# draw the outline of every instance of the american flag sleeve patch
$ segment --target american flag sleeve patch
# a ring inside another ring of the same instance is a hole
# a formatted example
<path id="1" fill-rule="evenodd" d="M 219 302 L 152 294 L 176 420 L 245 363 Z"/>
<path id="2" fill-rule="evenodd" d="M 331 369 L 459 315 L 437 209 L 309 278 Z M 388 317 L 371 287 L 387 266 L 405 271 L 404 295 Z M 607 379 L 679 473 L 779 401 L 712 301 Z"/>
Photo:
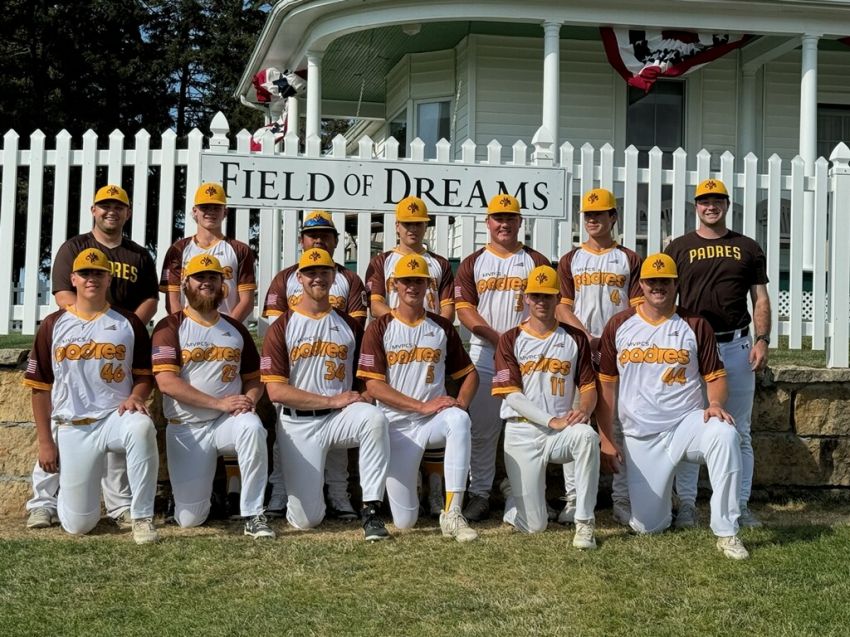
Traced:
<path id="1" fill-rule="evenodd" d="M 506 368 L 497 371 L 493 378 L 493 382 L 496 383 L 508 382 L 510 379 L 510 370 Z"/>
<path id="2" fill-rule="evenodd" d="M 157 345 L 152 348 L 151 357 L 152 362 L 172 360 L 177 358 L 177 353 L 174 347 L 166 345 Z"/>
<path id="3" fill-rule="evenodd" d="M 37 363 L 35 359 L 29 358 L 27 363 L 26 374 L 35 374 L 37 370 Z"/>
<path id="4" fill-rule="evenodd" d="M 366 367 L 373 367 L 374 365 L 375 359 L 374 355 L 365 353 L 361 353 L 359 359 L 359 365 Z"/>
<path id="5" fill-rule="evenodd" d="M 266 304 L 269 305 L 276 305 L 278 301 L 278 294 L 276 293 L 268 293 L 266 299 Z"/>
<path id="6" fill-rule="evenodd" d="M 260 369 L 263 371 L 270 371 L 272 367 L 271 356 L 261 356 L 260 361 Z"/>

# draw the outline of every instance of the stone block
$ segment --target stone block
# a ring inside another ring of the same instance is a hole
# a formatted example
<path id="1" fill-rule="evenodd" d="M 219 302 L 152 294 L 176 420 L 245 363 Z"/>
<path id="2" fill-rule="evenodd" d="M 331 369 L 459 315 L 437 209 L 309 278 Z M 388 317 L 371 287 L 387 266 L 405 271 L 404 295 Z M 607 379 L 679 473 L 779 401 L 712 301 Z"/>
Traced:
<path id="1" fill-rule="evenodd" d="M 792 401 L 790 391 L 786 388 L 774 385 L 769 387 L 759 387 L 755 394 L 753 407 L 751 428 L 753 432 L 763 431 L 768 432 L 791 432 L 790 418 Z"/>
<path id="2" fill-rule="evenodd" d="M 31 483 L 27 480 L 23 480 L 0 481 L 0 518 L 21 518 L 21 528 L 24 529 L 24 518 L 26 514 L 25 505 L 27 501 L 32 495 Z"/>
<path id="3" fill-rule="evenodd" d="M 806 385 L 797 391 L 794 403 L 794 423 L 796 433 L 801 436 L 837 436 L 850 435 L 850 385 L 842 382 L 832 384 L 812 384 Z"/>
<path id="4" fill-rule="evenodd" d="M 752 436 L 755 455 L 754 484 L 759 487 L 780 486 L 841 487 L 850 485 L 850 440 L 842 438 L 801 438 L 793 434 L 780 434 L 758 433 Z"/>
<path id="5" fill-rule="evenodd" d="M 1 423 L 0 428 L 0 480 L 12 478 L 26 478 L 30 476 L 33 468 L 34 462 L 37 458 L 37 444 L 34 424 L 29 423 L 25 424 L 17 424 Z"/>
<path id="6" fill-rule="evenodd" d="M 31 390 L 21 385 L 24 375 L 23 371 L 9 370 L 2 370 L 0 374 L 0 422 L 33 422 L 31 403 Z"/>
<path id="7" fill-rule="evenodd" d="M 10 367 L 15 368 L 25 363 L 29 352 L 29 348 L 5 348 L 0 350 L 0 367 Z"/>

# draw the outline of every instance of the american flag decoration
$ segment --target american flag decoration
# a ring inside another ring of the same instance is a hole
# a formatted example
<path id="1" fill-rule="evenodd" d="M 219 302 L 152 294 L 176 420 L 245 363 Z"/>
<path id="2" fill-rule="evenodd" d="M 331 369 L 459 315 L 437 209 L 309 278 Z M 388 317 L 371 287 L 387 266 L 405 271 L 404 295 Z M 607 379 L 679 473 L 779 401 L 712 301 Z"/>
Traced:
<path id="1" fill-rule="evenodd" d="M 609 62 L 628 84 L 648 92 L 659 77 L 679 77 L 691 72 L 745 44 L 752 36 L 744 34 L 711 33 L 670 30 L 634 30 L 603 27 L 599 29 Z"/>
<path id="2" fill-rule="evenodd" d="M 172 360 L 176 358 L 176 351 L 175 347 L 164 345 L 153 346 L 151 355 L 152 361 Z"/>
<path id="3" fill-rule="evenodd" d="M 271 357 L 267 356 L 261 356 L 260 361 L 260 369 L 266 371 L 271 370 L 272 366 Z"/>
<path id="4" fill-rule="evenodd" d="M 508 382 L 510 379 L 510 373 L 509 369 L 502 369 L 497 371 L 493 378 L 494 383 L 504 382 Z"/>
<path id="5" fill-rule="evenodd" d="M 361 353 L 359 359 L 359 365 L 361 366 L 370 367 L 374 366 L 374 355 L 365 353 Z"/>
<path id="6" fill-rule="evenodd" d="M 267 305 L 276 305 L 278 301 L 278 295 L 277 293 L 269 292 L 267 295 L 266 301 Z"/>
<path id="7" fill-rule="evenodd" d="M 35 374 L 37 370 L 37 363 L 35 359 L 29 357 L 27 364 L 26 370 L 26 374 Z"/>
<path id="8" fill-rule="evenodd" d="M 307 70 L 293 71 L 287 69 L 282 72 L 273 67 L 261 70 L 253 77 L 252 82 L 256 92 L 257 100 L 260 104 L 268 104 L 306 93 L 307 87 Z M 262 150 L 262 139 L 267 130 L 273 133 L 275 145 L 282 141 L 287 131 L 287 110 L 285 106 L 280 117 L 275 121 L 255 131 L 250 141 L 250 152 L 257 152 Z"/>

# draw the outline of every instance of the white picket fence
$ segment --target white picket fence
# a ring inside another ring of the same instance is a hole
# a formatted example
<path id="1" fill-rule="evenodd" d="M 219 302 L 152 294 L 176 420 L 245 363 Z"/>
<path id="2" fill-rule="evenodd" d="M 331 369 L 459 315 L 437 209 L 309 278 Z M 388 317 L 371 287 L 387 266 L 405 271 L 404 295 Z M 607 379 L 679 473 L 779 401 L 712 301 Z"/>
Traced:
<path id="1" fill-rule="evenodd" d="M 665 241 L 695 227 L 691 193 L 698 182 L 709 177 L 721 178 L 731 189 L 731 227 L 759 240 L 767 253 L 770 296 L 774 299 L 773 344 L 787 334 L 790 349 L 800 349 L 804 336 L 810 336 L 813 349 L 826 350 L 828 366 L 847 367 L 850 305 L 850 149 L 840 143 L 829 160 L 820 157 L 809 176 L 800 157 L 788 162 L 775 155 L 760 167 L 758 158 L 751 154 L 738 163 L 744 170 L 735 171 L 735 157 L 727 151 L 719 159 L 719 170 L 712 170 L 712 154 L 704 150 L 691 157 L 680 148 L 667 159 L 657 147 L 649 153 L 647 168 L 639 168 L 639 152 L 633 146 L 618 154 L 608 143 L 597 150 L 588 144 L 577 149 L 567 142 L 555 150 L 545 129 L 540 129 L 530 145 L 518 140 L 507 151 L 495 140 L 486 146 L 484 159 L 477 159 L 480 150 L 470 139 L 455 147 L 445 139 L 437 144 L 435 162 L 451 164 L 563 166 L 570 174 L 565 220 L 528 219 L 525 224 L 527 242 L 554 260 L 581 240 L 578 209 L 579 194 L 598 185 L 612 190 L 619 199 L 621 243 L 644 254 L 662 250 Z M 231 147 L 227 122 L 221 113 L 213 119 L 209 140 L 197 128 L 189 134 L 185 148 L 178 148 L 174 131 L 164 132 L 159 148 L 151 148 L 150 134 L 143 130 L 135 135 L 133 148 L 125 148 L 125 136 L 118 130 L 109 135 L 106 148 L 98 148 L 98 136 L 90 130 L 82 138 L 82 148 L 72 149 L 72 136 L 63 131 L 48 150 L 45 135 L 38 130 L 29 137 L 29 149 L 20 149 L 20 137 L 14 130 L 5 133 L 2 154 L 2 192 L 0 196 L 0 296 L 8 301 L 0 306 L 0 335 L 18 326 L 24 334 L 33 334 L 39 321 L 56 308 L 39 301 L 41 230 L 45 197 L 51 198 L 53 225 L 48 247 L 52 255 L 68 236 L 91 229 L 90 203 L 99 184 L 122 183 L 131 194 L 133 210 L 130 235 L 137 242 L 156 246 L 156 263 L 159 271 L 175 225 L 175 199 L 185 215 L 184 236 L 196 231 L 190 214 L 191 196 L 200 181 L 200 159 L 205 147 L 220 152 Z M 297 259 L 299 222 L 304 210 L 259 210 L 258 303 L 276 272 Z M 346 235 L 345 258 L 354 262 L 361 277 L 373 253 L 394 246 L 393 214 L 384 214 L 382 236 L 370 213 L 333 210 L 336 227 L 355 226 L 356 230 Z M 440 216 L 429 233 L 432 250 L 460 260 L 486 242 L 481 216 Z M 346 139 L 338 135 L 326 156 L 334 159 L 424 161 L 425 145 L 414 139 L 405 159 L 398 159 L 398 144 L 392 137 L 377 145 L 369 137 L 360 138 L 355 156 L 346 155 Z M 307 139 L 301 156 L 298 137 L 291 133 L 279 149 L 267 138 L 262 153 L 323 159 L 318 138 Z M 804 202 L 809 197 L 814 258 L 808 273 L 803 262 Z M 242 241 L 250 241 L 252 211 L 237 208 L 231 234 Z M 15 245 L 15 210 L 26 209 L 25 244 Z M 779 316 L 780 264 L 787 275 L 787 315 Z M 248 152 L 251 133 L 243 130 L 235 135 L 235 152 Z M 79 206 L 79 224 L 70 228 L 67 215 L 72 206 Z M 15 255 L 23 251 L 23 280 L 16 280 Z M 144 236 L 149 215 L 157 215 L 155 236 Z M 80 193 L 78 201 L 68 201 L 72 178 Z M 45 173 L 52 174 L 53 192 L 45 193 Z M 148 201 L 149 185 L 158 189 L 158 201 Z M 15 285 L 23 290 L 23 298 L 12 299 Z M 804 277 L 809 277 L 810 292 L 804 292 Z"/>

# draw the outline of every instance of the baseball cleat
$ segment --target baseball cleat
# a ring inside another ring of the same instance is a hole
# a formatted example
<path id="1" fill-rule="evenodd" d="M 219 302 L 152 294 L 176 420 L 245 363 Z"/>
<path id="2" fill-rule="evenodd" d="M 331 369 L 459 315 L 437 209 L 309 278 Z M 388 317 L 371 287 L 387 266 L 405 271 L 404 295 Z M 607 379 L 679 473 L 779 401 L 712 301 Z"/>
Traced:
<path id="1" fill-rule="evenodd" d="M 612 512 L 614 521 L 623 526 L 629 526 L 631 515 L 630 503 L 627 501 L 614 501 Z"/>
<path id="2" fill-rule="evenodd" d="M 567 497 L 564 508 L 557 517 L 558 523 L 566 525 L 573 524 L 575 520 L 576 506 L 576 501 L 575 497 Z"/>
<path id="3" fill-rule="evenodd" d="M 110 518 L 113 524 L 115 524 L 119 529 L 124 530 L 129 530 L 133 528 L 133 522 L 130 514 L 130 510 L 126 509 L 117 516 L 113 518 Z"/>
<path id="4" fill-rule="evenodd" d="M 480 522 L 488 519 L 490 515 L 490 504 L 488 495 L 471 494 L 463 511 L 463 517 L 470 522 Z"/>
<path id="5" fill-rule="evenodd" d="M 326 516 L 330 518 L 345 521 L 353 521 L 358 519 L 358 516 L 351 504 L 347 493 L 344 497 L 328 496 L 326 503 Z"/>
<path id="6" fill-rule="evenodd" d="M 250 536 L 256 539 L 259 538 L 275 538 L 275 533 L 268 524 L 266 516 L 262 513 L 246 520 L 244 527 L 244 535 Z"/>
<path id="7" fill-rule="evenodd" d="M 29 529 L 35 529 L 48 528 L 57 521 L 56 513 L 45 507 L 40 507 L 32 510 L 29 515 L 25 526 Z"/>
<path id="8" fill-rule="evenodd" d="M 717 547 L 727 558 L 735 560 L 744 560 L 749 558 L 749 554 L 742 541 L 739 539 L 737 535 L 732 536 L 718 537 L 716 544 Z"/>
<path id="9" fill-rule="evenodd" d="M 363 527 L 366 540 L 370 542 L 384 540 L 390 538 L 389 532 L 386 530 L 384 522 L 378 514 L 379 503 L 366 503 L 361 511 L 361 515 L 363 520 Z"/>
<path id="10" fill-rule="evenodd" d="M 740 505 L 740 514 L 738 520 L 739 527 L 754 528 L 758 528 L 764 525 L 749 509 L 747 505 Z"/>
<path id="11" fill-rule="evenodd" d="M 467 522 L 459 510 L 455 509 L 440 513 L 440 526 L 443 536 L 455 538 L 459 542 L 468 542 L 478 539 L 478 534 L 474 529 L 470 528 Z"/>
<path id="12" fill-rule="evenodd" d="M 159 536 L 151 518 L 132 519 L 132 529 L 134 541 L 138 544 L 143 544 L 154 543 L 159 540 Z"/>
<path id="13" fill-rule="evenodd" d="M 582 550 L 593 550 L 597 548 L 596 541 L 594 535 L 594 523 L 592 520 L 587 522 L 576 521 L 575 524 L 576 529 L 572 543 L 575 548 Z"/>
<path id="14" fill-rule="evenodd" d="M 681 503 L 677 512 L 673 525 L 677 529 L 686 529 L 695 528 L 698 524 L 698 513 L 694 504 Z"/>

